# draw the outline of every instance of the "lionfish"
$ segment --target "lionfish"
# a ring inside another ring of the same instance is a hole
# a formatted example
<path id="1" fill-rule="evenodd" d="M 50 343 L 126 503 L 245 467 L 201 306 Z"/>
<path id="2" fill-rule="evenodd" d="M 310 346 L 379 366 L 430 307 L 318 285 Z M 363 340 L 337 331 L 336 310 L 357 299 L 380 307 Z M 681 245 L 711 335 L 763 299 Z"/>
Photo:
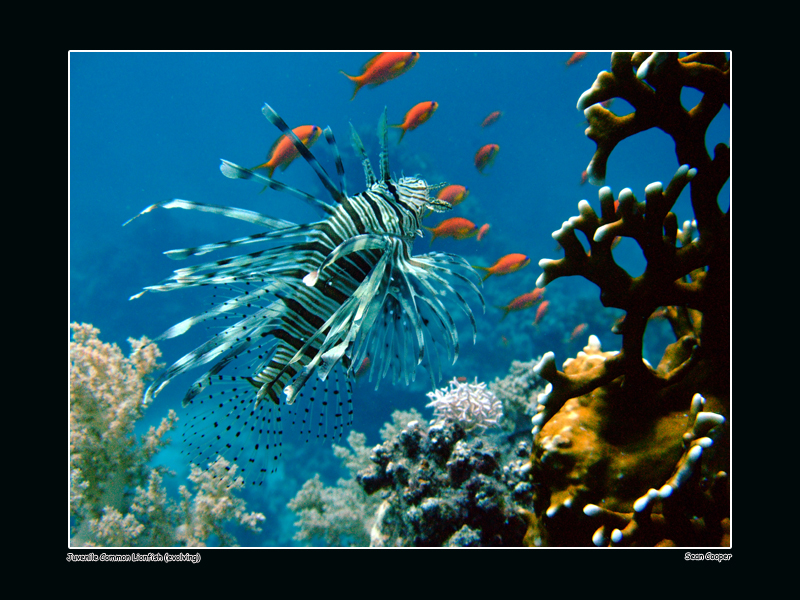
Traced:
<path id="1" fill-rule="evenodd" d="M 185 437 L 188 451 L 200 465 L 214 460 L 217 453 L 227 456 L 255 484 L 267 470 L 269 449 L 275 461 L 280 456 L 284 423 L 280 410 L 289 411 L 309 437 L 313 425 L 327 438 L 328 403 L 335 404 L 334 430 L 341 438 L 343 426 L 352 424 L 352 386 L 359 366 L 369 364 L 369 382 L 391 376 L 393 383 L 414 381 L 417 365 L 424 365 L 434 386 L 441 379 L 440 352 L 454 364 L 459 348 L 456 326 L 446 301 L 462 310 L 471 323 L 474 343 L 477 333 L 474 314 L 458 289 L 463 284 L 475 293 L 486 312 L 478 275 L 461 256 L 440 252 L 412 255 L 413 240 L 422 236 L 421 220 L 432 213 L 451 209 L 449 202 L 435 198 L 436 187 L 417 177 L 392 178 L 389 173 L 386 108 L 378 124 L 380 174 L 376 177 L 362 142 L 351 123 L 351 142 L 364 168 L 367 190 L 348 196 L 341 156 L 329 126 L 322 131 L 334 157 L 338 185 L 270 105 L 264 104 L 262 114 L 292 142 L 332 197 L 331 203 L 223 159 L 220 168 L 225 177 L 251 180 L 269 188 L 291 194 L 321 211 L 325 218 L 314 223 L 298 224 L 249 210 L 177 199 L 149 206 L 136 217 L 158 208 L 178 208 L 212 213 L 258 225 L 266 230 L 246 237 L 165 252 L 173 260 L 251 244 L 276 242 L 264 249 L 176 270 L 172 276 L 130 298 L 136 298 L 148 291 L 164 292 L 188 287 L 215 286 L 231 291 L 232 297 L 171 327 L 157 339 L 177 337 L 203 321 L 234 318 L 238 319 L 166 369 L 148 388 L 145 398 L 153 398 L 173 378 L 195 367 L 211 363 L 211 367 L 190 386 L 183 400 L 184 408 L 193 404 Z"/>

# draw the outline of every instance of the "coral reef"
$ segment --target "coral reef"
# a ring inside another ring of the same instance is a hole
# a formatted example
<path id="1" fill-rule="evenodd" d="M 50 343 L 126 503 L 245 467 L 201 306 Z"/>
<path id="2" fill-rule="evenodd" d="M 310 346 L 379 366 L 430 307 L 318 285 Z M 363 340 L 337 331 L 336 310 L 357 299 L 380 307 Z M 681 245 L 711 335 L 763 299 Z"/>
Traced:
<path id="1" fill-rule="evenodd" d="M 529 478 L 530 443 L 526 440 L 515 441 L 517 435 L 494 425 L 501 413 L 500 401 L 480 382 L 469 383 L 453 380 L 448 387 L 428 394 L 436 400 L 428 405 L 437 411 L 429 426 L 417 411 L 394 411 L 391 422 L 381 429 L 382 444 L 367 449 L 364 434 L 351 432 L 348 440 L 351 450 L 334 445 L 334 452 L 349 472 L 349 478 L 340 478 L 335 486 L 325 487 L 318 475 L 307 482 L 288 506 L 298 515 L 296 539 L 307 542 L 322 541 L 328 545 L 415 546 L 521 546 L 526 528 L 519 509 L 532 509 L 533 488 Z M 507 377 L 491 385 L 507 398 L 511 388 L 527 390 L 531 398 L 539 378 L 532 374 L 530 362 L 524 375 L 520 373 L 522 363 L 515 362 Z M 479 405 L 481 411 L 461 410 Z M 462 407 L 458 411 L 451 404 Z"/>
<path id="2" fill-rule="evenodd" d="M 542 357 L 526 362 L 516 360 L 512 361 L 507 375 L 503 378 L 497 378 L 489 384 L 489 389 L 501 403 L 504 417 L 500 424 L 507 433 L 524 432 L 529 435 L 531 418 L 535 414 L 539 396 L 543 389 L 544 380 L 535 373 L 534 368 Z"/>
<path id="3" fill-rule="evenodd" d="M 205 472 L 193 465 L 189 478 L 197 489 L 194 495 L 183 486 L 179 488 L 180 502 L 168 498 L 162 477 L 169 472 L 162 467 L 149 468 L 148 463 L 168 442 L 165 437 L 178 421 L 174 411 L 139 439 L 134 433 L 135 424 L 144 414 L 150 403 L 143 401 L 145 383 L 150 374 L 164 366 L 156 363 L 161 354 L 157 346 L 146 338 L 129 340 L 133 350 L 129 357 L 125 357 L 116 345 L 100 342 L 98 329 L 89 324 L 73 324 L 70 345 L 70 485 L 71 546 L 203 546 L 211 539 L 222 545 L 235 545 L 236 539 L 224 528 L 227 522 L 236 522 L 258 532 L 257 523 L 265 518 L 259 513 L 247 513 L 244 501 L 234 496 L 234 491 L 244 486 L 242 479 L 235 476 L 236 468 L 220 457 Z"/>
<path id="4" fill-rule="evenodd" d="M 459 422 L 448 419 L 427 427 L 419 422 L 412 422 L 396 436 L 373 449 L 371 467 L 359 473 L 357 479 L 367 493 L 373 494 L 381 490 L 383 498 L 371 531 L 371 546 L 520 546 L 525 532 L 525 521 L 519 516 L 519 507 L 531 507 L 531 484 L 527 481 L 529 444 L 523 441 L 514 448 L 513 455 L 505 455 L 497 444 L 466 432 Z"/>
<path id="5" fill-rule="evenodd" d="M 545 354 L 535 371 L 550 383 L 538 400 L 530 473 L 537 486 L 533 511 L 525 513 L 528 524 L 526 542 L 532 545 L 647 544 L 703 546 L 728 543 L 729 507 L 728 503 L 730 372 L 730 212 L 722 212 L 717 198 L 730 173 L 729 148 L 720 142 L 710 157 L 704 140 L 709 123 L 729 101 L 729 61 L 723 53 L 699 53 L 680 58 L 674 53 L 613 53 L 611 72 L 602 72 L 578 103 L 590 124 L 585 134 L 598 145 L 587 171 L 595 184 L 605 179 L 607 158 L 618 142 L 654 126 L 673 137 L 679 167 L 666 189 L 658 182 L 645 188 L 645 202 L 638 202 L 630 189 L 621 190 L 616 201 L 609 187 L 599 190 L 600 215 L 585 201 L 579 202 L 579 215 L 568 220 L 553 236 L 565 251 L 563 259 L 539 261 L 544 271 L 537 284 L 543 286 L 563 276 L 581 276 L 599 286 L 602 305 L 622 309 L 626 315 L 614 328 L 623 340 L 620 352 L 603 352 L 599 340 L 592 335 L 583 351 L 557 371 L 553 352 Z M 643 337 L 650 317 L 660 311 L 667 316 L 676 338 L 655 368 L 642 359 Z M 639 245 L 646 261 L 645 272 L 634 278 L 615 262 L 612 249 L 616 237 L 629 237 Z M 680 229 L 672 208 L 682 190 L 688 186 L 695 219 Z M 632 104 L 635 112 L 619 117 L 599 104 L 616 96 Z M 688 111 L 680 102 L 684 85 L 703 92 L 699 103 Z M 575 232 L 582 232 L 590 248 L 585 249 Z"/>
<path id="6" fill-rule="evenodd" d="M 350 449 L 333 444 L 334 455 L 342 461 L 342 465 L 349 473 L 349 478 L 340 478 L 335 486 L 324 486 L 319 474 L 304 483 L 303 487 L 289 503 L 288 507 L 299 516 L 295 526 L 297 530 L 294 539 L 307 543 L 321 541 L 330 546 L 368 546 L 370 542 L 370 531 L 374 523 L 376 512 L 381 502 L 380 498 L 368 495 L 356 481 L 357 473 L 372 465 L 370 458 L 372 451 L 366 447 L 366 435 L 352 430 L 347 439 Z M 391 440 L 411 422 L 418 422 L 423 416 L 414 409 L 410 411 L 395 411 L 392 415 L 392 422 L 384 425 L 380 432 L 383 441 Z"/>

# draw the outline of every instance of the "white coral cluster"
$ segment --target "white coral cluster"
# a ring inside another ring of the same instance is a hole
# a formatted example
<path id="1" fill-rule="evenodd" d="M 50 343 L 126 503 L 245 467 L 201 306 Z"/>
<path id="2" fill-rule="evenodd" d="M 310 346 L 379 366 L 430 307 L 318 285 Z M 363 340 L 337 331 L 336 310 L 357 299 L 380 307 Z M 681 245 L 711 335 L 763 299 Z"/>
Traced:
<path id="1" fill-rule="evenodd" d="M 474 383 L 462 382 L 455 378 L 449 382 L 449 387 L 438 389 L 426 394 L 432 401 L 425 406 L 434 408 L 435 419 L 431 421 L 432 425 L 441 423 L 448 419 L 460 423 L 466 431 L 477 430 L 483 431 L 489 428 L 498 426 L 503 414 L 502 405 L 493 392 L 488 390 L 485 383 L 478 383 L 476 376 Z"/>

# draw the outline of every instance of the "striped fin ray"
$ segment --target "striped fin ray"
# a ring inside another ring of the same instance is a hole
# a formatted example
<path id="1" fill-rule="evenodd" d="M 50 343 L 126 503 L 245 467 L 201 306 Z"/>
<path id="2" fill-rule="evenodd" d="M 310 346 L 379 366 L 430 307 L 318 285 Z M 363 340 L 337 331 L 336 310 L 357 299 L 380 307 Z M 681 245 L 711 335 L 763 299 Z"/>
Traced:
<path id="1" fill-rule="evenodd" d="M 378 124 L 378 135 L 380 142 L 381 148 L 379 156 L 380 164 L 380 172 L 381 180 L 388 183 L 391 179 L 388 156 L 388 121 L 387 116 L 388 108 L 385 107 Z"/>
<path id="2" fill-rule="evenodd" d="M 326 140 L 333 151 L 335 164 L 339 181 L 339 187 L 343 196 L 347 198 L 347 193 L 346 178 L 341 156 L 332 131 L 327 125 L 323 131 Z"/>
<path id="3" fill-rule="evenodd" d="M 365 175 L 367 188 L 374 186 L 377 181 L 369 159 L 366 153 L 363 143 L 358 134 L 354 126 L 350 122 L 351 134 L 351 143 L 356 153 L 361 160 Z"/>
<path id="4" fill-rule="evenodd" d="M 336 202 L 341 202 L 344 197 L 342 191 L 338 189 L 336 185 L 314 156 L 283 120 L 266 102 L 262 110 L 262 114 L 285 135 L 291 139 L 295 147 L 312 168 L 318 176 L 320 180 Z"/>
<path id="5" fill-rule="evenodd" d="M 256 173 L 251 170 L 228 161 L 221 159 L 220 171 L 227 177 L 233 179 L 253 180 L 275 190 L 290 193 L 296 196 L 329 215 L 335 214 L 332 206 L 313 196 L 307 193 L 282 183 L 263 175 Z M 299 143 L 304 148 L 306 147 Z"/>
<path id="6" fill-rule="evenodd" d="M 287 247 L 283 246 L 201 264 L 176 270 L 173 275 L 158 284 L 146 287 L 144 291 L 157 291 L 162 292 L 189 287 L 210 285 L 231 284 L 239 282 L 264 282 L 286 274 L 290 275 L 299 271 L 306 271 L 319 263 L 319 253 L 302 247 L 297 249 L 295 253 L 287 252 Z"/>

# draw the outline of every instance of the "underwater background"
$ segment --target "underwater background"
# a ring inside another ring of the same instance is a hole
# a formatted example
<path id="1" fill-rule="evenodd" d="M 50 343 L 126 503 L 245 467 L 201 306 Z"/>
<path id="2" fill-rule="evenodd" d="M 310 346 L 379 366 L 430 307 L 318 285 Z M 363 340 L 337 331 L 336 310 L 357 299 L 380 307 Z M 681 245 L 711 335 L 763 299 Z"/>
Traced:
<path id="1" fill-rule="evenodd" d="M 535 308 L 504 315 L 497 307 L 534 288 L 540 259 L 562 256 L 550 234 L 578 212 L 577 203 L 584 198 L 598 211 L 597 186 L 580 181 L 596 145 L 583 134 L 586 124 L 575 104 L 600 71 L 610 69 L 610 52 L 591 52 L 581 61 L 566 67 L 572 52 L 422 52 L 416 65 L 402 76 L 376 87 L 363 87 L 352 101 L 353 84 L 338 71 L 356 75 L 375 52 L 321 53 L 112 53 L 78 52 L 70 54 L 70 123 L 69 322 L 90 322 L 101 330 L 101 341 L 115 343 L 128 355 L 127 337 L 156 337 L 173 324 L 202 311 L 211 299 L 203 288 L 127 298 L 169 276 L 174 269 L 205 261 L 172 262 L 162 252 L 257 233 L 255 226 L 212 215 L 180 210 L 152 211 L 122 228 L 122 224 L 149 205 L 175 198 L 245 208 L 299 223 L 319 220 L 319 214 L 292 196 L 224 177 L 219 170 L 220 158 L 245 166 L 260 165 L 280 132 L 261 115 L 262 104 L 269 103 L 290 127 L 309 124 L 332 128 L 342 154 L 350 195 L 364 190 L 363 171 L 350 145 L 349 122 L 357 129 L 376 170 L 378 162 L 377 122 L 385 106 L 390 124 L 401 123 L 406 112 L 419 102 L 436 100 L 439 109 L 426 123 L 400 137 L 400 130 L 389 130 L 389 162 L 393 175 L 419 175 L 432 184 L 443 182 L 468 186 L 470 196 L 448 213 L 431 215 L 424 223 L 431 227 L 454 215 L 492 226 L 484 240 L 417 239 L 413 252 L 420 254 L 432 249 L 461 254 L 473 265 L 489 266 L 507 253 L 523 253 L 532 263 L 515 274 L 489 278 L 482 287 L 488 310 L 483 315 L 475 302 L 478 336 L 473 346 L 469 327 L 460 327 L 460 356 L 455 365 L 444 368 L 440 387 L 455 376 L 487 382 L 506 375 L 512 360 L 529 361 L 552 349 L 559 365 L 597 335 L 606 351 L 619 349 L 619 338 L 609 330 L 622 311 L 603 308 L 595 285 L 579 277 L 557 279 L 547 287 L 548 313 L 534 326 Z M 316 472 L 329 486 L 345 475 L 328 442 L 297 440 L 286 436 L 279 468 L 260 488 L 243 491 L 249 510 L 263 512 L 267 518 L 259 534 L 235 531 L 242 546 L 293 546 L 295 516 L 285 505 Z M 606 183 L 616 195 L 628 186 L 642 202 L 646 184 L 669 181 L 677 168 L 672 139 L 655 129 L 624 140 L 609 159 Z M 354 429 L 366 434 L 368 446 L 381 442 L 377 432 L 395 410 L 415 408 L 430 419 L 428 376 L 420 369 L 411 386 L 358 382 L 354 394 Z M 139 426 L 143 432 L 174 408 L 182 417 L 181 398 L 200 370 L 174 380 L 158 397 Z M 329 196 L 309 166 L 300 158 L 273 178 L 327 200 Z M 165 482 L 173 495 L 190 470 L 180 451 L 180 421 L 169 446 L 154 459 L 176 473 Z M 170 365 L 205 339 L 204 328 L 158 344 Z M 674 337 L 665 321 L 648 328 L 645 355 L 654 365 Z M 636 244 L 627 238 L 615 251 L 615 259 L 634 276 L 646 266 Z M 730 141 L 729 111 L 725 107 L 708 131 L 707 146 Z M 479 174 L 472 159 L 479 148 L 491 142 L 501 147 L 493 166 Z M 335 175 L 331 151 L 321 138 L 311 150 L 331 175 Z M 680 223 L 692 216 L 687 190 L 673 208 Z M 482 129 L 482 119 L 498 109 L 504 115 L 494 124 Z M 617 98 L 609 108 L 620 116 L 632 108 Z M 689 108 L 700 98 L 686 89 L 682 102 Z M 576 325 L 587 324 L 577 339 L 568 340 Z M 720 198 L 729 198 L 728 183 Z"/>

